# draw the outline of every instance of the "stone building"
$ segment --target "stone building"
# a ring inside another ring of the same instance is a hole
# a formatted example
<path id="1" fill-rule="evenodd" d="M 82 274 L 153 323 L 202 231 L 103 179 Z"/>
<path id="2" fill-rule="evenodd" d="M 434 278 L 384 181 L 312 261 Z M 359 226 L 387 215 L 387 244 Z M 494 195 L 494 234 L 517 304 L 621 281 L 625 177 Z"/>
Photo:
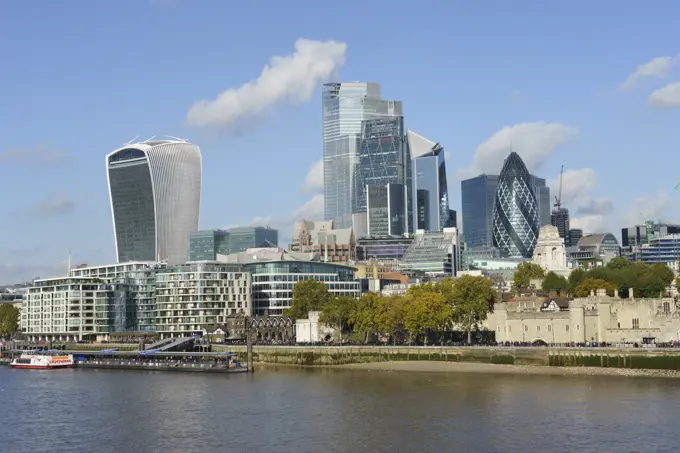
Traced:
<path id="1" fill-rule="evenodd" d="M 288 249 L 293 252 L 312 253 L 318 254 L 323 262 L 342 263 L 356 259 L 356 238 L 352 227 L 339 229 L 334 227 L 333 221 L 304 221 L 295 223 L 293 237 Z"/>
<path id="2" fill-rule="evenodd" d="M 644 338 L 652 338 L 657 342 L 670 342 L 679 340 L 680 330 L 680 304 L 672 298 L 638 299 L 620 299 L 616 293 L 614 297 L 607 296 L 605 290 L 598 290 L 596 294 L 592 293 L 589 297 L 573 299 L 552 296 L 547 298 L 519 298 L 512 302 L 497 303 L 485 323 L 486 329 L 495 331 L 497 342 L 535 342 L 540 341 L 550 344 L 601 342 L 612 343 L 635 343 L 642 344 Z"/>
<path id="3" fill-rule="evenodd" d="M 545 225 L 540 228 L 539 235 L 532 257 L 533 262 L 541 267 L 547 272 L 551 271 L 566 278 L 572 270 L 567 267 L 567 255 L 563 239 L 559 234 L 558 228 L 552 225 Z"/>

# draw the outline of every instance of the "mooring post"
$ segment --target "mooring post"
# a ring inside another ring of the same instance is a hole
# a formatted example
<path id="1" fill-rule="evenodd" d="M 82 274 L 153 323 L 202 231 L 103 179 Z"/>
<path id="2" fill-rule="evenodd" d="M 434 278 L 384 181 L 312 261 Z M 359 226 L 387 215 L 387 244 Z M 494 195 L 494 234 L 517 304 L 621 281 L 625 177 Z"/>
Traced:
<path id="1" fill-rule="evenodd" d="M 250 317 L 246 317 L 246 325 L 247 349 L 247 368 L 250 373 L 254 371 L 253 365 L 252 342 L 252 337 L 251 324 Z"/>

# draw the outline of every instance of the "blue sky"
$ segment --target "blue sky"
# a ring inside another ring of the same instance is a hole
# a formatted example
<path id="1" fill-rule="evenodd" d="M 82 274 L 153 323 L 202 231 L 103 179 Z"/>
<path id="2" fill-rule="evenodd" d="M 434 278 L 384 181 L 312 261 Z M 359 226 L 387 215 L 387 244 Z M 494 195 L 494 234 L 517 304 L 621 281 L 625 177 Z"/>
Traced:
<path id="1" fill-rule="evenodd" d="M 293 218 L 319 216 L 318 173 L 307 174 L 322 155 L 320 83 L 334 71 L 338 79 L 380 82 L 384 99 L 403 100 L 407 127 L 443 145 L 448 153 L 449 186 L 454 208 L 460 207 L 460 177 L 480 171 L 498 172 L 510 148 L 518 151 L 533 172 L 552 180 L 565 165 L 564 201 L 581 227 L 618 233 L 621 227 L 644 218 L 678 220 L 677 196 L 680 132 L 680 75 L 678 18 L 680 4 L 667 0 L 645 8 L 643 3 L 508 1 L 453 2 L 347 1 L 333 4 L 311 1 L 255 1 L 243 2 L 166 0 L 99 2 L 6 1 L 0 5 L 0 174 L 0 284 L 62 272 L 69 248 L 76 263 L 111 263 L 115 257 L 103 156 L 132 138 L 166 134 L 187 138 L 202 148 L 204 166 L 201 229 L 263 222 L 278 227 L 286 240 Z M 214 106 L 213 124 L 201 125 L 186 116 L 196 101 L 210 100 L 251 80 L 256 88 L 231 95 L 232 104 Z M 288 57 L 274 77 L 257 85 L 257 79 L 273 56 Z M 292 56 L 298 38 L 322 42 L 313 54 Z M 329 39 L 346 45 L 341 56 L 324 56 Z M 302 58 L 315 75 L 300 75 L 298 61 Z"/>

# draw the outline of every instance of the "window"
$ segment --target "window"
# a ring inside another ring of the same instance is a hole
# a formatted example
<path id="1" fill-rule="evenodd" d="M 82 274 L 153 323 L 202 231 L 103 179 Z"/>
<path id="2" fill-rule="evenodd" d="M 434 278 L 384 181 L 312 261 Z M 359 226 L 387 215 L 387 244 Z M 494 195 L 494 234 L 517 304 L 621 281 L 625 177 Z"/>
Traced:
<path id="1" fill-rule="evenodd" d="M 549 325 L 547 327 L 548 332 L 551 332 L 552 331 L 552 327 L 553 326 Z"/>
<path id="2" fill-rule="evenodd" d="M 540 326 L 536 326 L 536 331 L 539 332 L 540 332 Z"/>
<path id="3" fill-rule="evenodd" d="M 569 327 L 571 326 L 568 325 L 564 327 L 567 329 L 564 329 L 568 332 L 569 331 Z"/>
<path id="4" fill-rule="evenodd" d="M 525 332 L 528 332 L 528 327 L 526 324 L 524 327 Z"/>
<path id="5" fill-rule="evenodd" d="M 640 328 L 639 323 L 639 319 L 637 318 L 633 318 L 632 321 L 632 328 L 634 329 L 638 329 Z"/>
<path id="6" fill-rule="evenodd" d="M 670 313 L 670 303 L 668 302 L 664 302 L 663 305 L 663 312 L 667 314 Z"/>

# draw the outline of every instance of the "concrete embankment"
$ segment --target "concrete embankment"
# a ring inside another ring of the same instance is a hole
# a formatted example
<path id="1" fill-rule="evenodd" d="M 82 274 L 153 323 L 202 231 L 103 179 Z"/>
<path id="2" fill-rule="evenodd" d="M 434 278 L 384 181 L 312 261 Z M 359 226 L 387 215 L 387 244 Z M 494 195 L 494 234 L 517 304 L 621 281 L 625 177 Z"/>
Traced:
<path id="1" fill-rule="evenodd" d="M 543 366 L 548 367 L 573 368 L 575 367 L 650 370 L 673 370 L 680 371 L 680 349 L 634 348 L 560 348 L 538 347 L 531 348 L 513 347 L 384 347 L 370 346 L 348 347 L 319 347 L 253 346 L 253 362 L 309 366 L 329 366 L 387 362 L 434 362 L 473 363 L 497 365 Z M 245 353 L 245 346 L 214 346 L 215 350 L 231 351 L 241 354 Z"/>

